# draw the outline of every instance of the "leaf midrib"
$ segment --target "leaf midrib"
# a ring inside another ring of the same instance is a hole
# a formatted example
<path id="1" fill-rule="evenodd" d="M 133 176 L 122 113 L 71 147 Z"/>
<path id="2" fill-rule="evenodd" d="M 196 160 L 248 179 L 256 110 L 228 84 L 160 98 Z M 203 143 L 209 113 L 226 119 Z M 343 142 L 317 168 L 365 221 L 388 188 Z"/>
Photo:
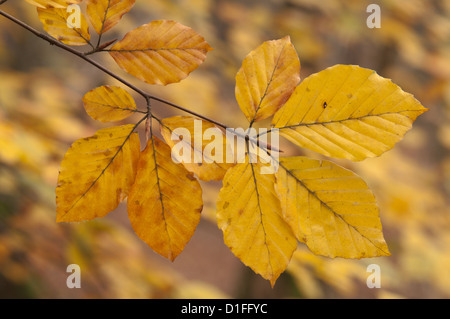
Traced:
<path id="1" fill-rule="evenodd" d="M 151 134 L 152 150 L 155 167 L 155 172 L 157 183 L 158 190 L 159 194 L 159 198 L 161 205 L 161 214 L 163 219 L 166 235 L 167 233 L 170 252 L 169 251 L 170 256 L 169 256 L 171 260 L 172 258 L 173 249 L 172 246 L 172 241 L 169 234 L 168 225 L 165 214 L 165 208 L 163 198 L 163 193 L 161 189 L 159 173 L 158 172 L 158 164 L 156 156 L 156 150 L 155 146 L 154 137 L 152 133 Z"/>
<path id="2" fill-rule="evenodd" d="M 264 235 L 264 246 L 266 247 L 268 255 L 268 261 L 270 268 L 271 276 L 275 275 L 274 274 L 274 273 L 271 261 L 271 256 L 267 241 L 267 236 L 264 225 L 262 207 L 261 209 L 260 197 L 258 189 L 256 176 L 254 171 L 253 162 L 252 164 L 249 158 L 249 163 L 251 167 L 253 179 L 255 185 L 255 189 L 257 198 L 257 202 L 260 215 L 261 223 L 260 222 Z"/>
<path id="3" fill-rule="evenodd" d="M 156 51 L 172 51 L 176 50 L 185 51 L 193 50 L 200 51 L 207 51 L 207 49 L 197 48 L 193 47 L 195 48 L 153 48 L 133 49 L 112 49 L 104 50 L 102 51 L 115 52 L 129 52 Z"/>
<path id="4" fill-rule="evenodd" d="M 362 120 L 369 117 L 379 117 L 385 115 L 391 115 L 393 114 L 398 115 L 402 113 L 409 112 L 420 112 L 420 110 L 403 110 L 405 111 L 393 112 L 388 112 L 372 115 L 366 115 L 359 117 L 340 120 L 321 122 L 300 123 L 296 124 L 288 125 L 277 127 L 276 124 L 272 127 L 282 130 L 280 129 L 287 129 L 306 126 L 323 125 L 331 124 L 340 123 L 348 121 L 357 121 Z M 400 125 L 407 127 L 406 126 L 400 123 L 394 123 Z"/>
<path id="5" fill-rule="evenodd" d="M 265 89 L 265 91 L 259 102 L 259 103 L 256 109 L 255 108 L 255 113 L 250 123 L 250 128 L 253 124 L 258 114 L 258 112 L 262 104 L 262 103 L 266 96 L 268 92 L 270 86 L 273 80 L 275 74 L 278 68 L 279 62 L 286 46 L 286 44 L 285 44 L 280 51 L 280 53 L 278 57 L 275 65 L 271 74 L 271 77 Z"/>

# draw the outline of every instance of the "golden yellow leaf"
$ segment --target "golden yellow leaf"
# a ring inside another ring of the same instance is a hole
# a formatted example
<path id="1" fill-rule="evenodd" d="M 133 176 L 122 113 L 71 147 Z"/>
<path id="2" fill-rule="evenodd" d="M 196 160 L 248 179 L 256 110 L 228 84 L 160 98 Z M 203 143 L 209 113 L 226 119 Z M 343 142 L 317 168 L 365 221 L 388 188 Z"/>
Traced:
<path id="1" fill-rule="evenodd" d="M 219 128 L 212 123 L 189 116 L 176 116 L 162 120 L 161 132 L 167 144 L 172 148 L 178 144 L 181 148 L 190 150 L 190 156 L 187 154 L 179 154 L 179 152 L 172 153 L 176 158 L 180 162 L 191 172 L 195 173 L 202 181 L 222 180 L 226 172 L 234 163 L 227 163 L 226 154 L 232 150 L 227 143 L 226 137 Z M 185 133 L 189 133 L 191 137 L 181 135 L 178 129 L 187 130 Z M 216 145 L 214 135 L 222 137 L 222 141 L 218 140 Z M 173 135 L 176 140 L 171 140 Z M 208 132 L 212 132 L 210 137 Z M 205 136 L 205 130 L 208 136 Z M 184 155 L 186 157 L 183 162 Z"/>
<path id="2" fill-rule="evenodd" d="M 130 192 L 127 202 L 128 214 L 133 228 L 138 236 L 156 252 L 172 261 L 181 253 L 193 234 L 200 220 L 203 205 L 202 198 L 202 191 L 199 183 L 192 173 L 188 172 L 183 165 L 174 163 L 171 158 L 171 151 L 169 146 L 154 136 L 148 140 L 147 146 L 141 155 L 138 164 L 136 180 Z"/>
<path id="3" fill-rule="evenodd" d="M 225 243 L 236 256 L 246 265 L 250 267 L 264 278 L 270 280 L 272 287 L 282 272 L 286 269 L 291 257 L 297 246 L 297 241 L 292 231 L 288 225 L 282 218 L 282 213 L 280 203 L 274 188 L 275 178 L 274 174 L 260 174 L 264 164 L 258 163 L 239 163 L 228 170 L 223 181 L 223 187 L 220 191 L 217 203 L 217 214 L 218 226 L 223 231 Z"/>
<path id="4" fill-rule="evenodd" d="M 281 39 L 265 42 L 245 58 L 241 67 L 236 76 L 236 83 L 235 92 L 236 98 L 241 109 L 250 122 L 259 121 L 271 116 L 287 101 L 299 82 L 300 78 L 300 62 L 295 49 L 288 36 Z"/>
<path id="5" fill-rule="evenodd" d="M 61 165 L 56 191 L 57 221 L 62 222 L 82 221 L 104 216 L 116 208 L 121 201 L 126 197 L 134 181 L 140 150 L 140 144 L 138 134 L 133 132 L 134 125 L 127 125 L 123 126 L 108 128 L 97 131 L 93 136 L 77 140 L 72 145 L 65 155 Z"/>
<path id="6" fill-rule="evenodd" d="M 106 32 L 115 26 L 119 22 L 123 15 L 130 11 L 134 4 L 136 0 L 86 0 L 87 8 L 87 14 L 95 30 L 98 34 L 102 34 Z"/>
<path id="7" fill-rule="evenodd" d="M 90 91 L 83 97 L 83 101 L 86 112 L 94 119 L 104 122 L 118 121 L 124 119 L 136 112 L 136 105 L 134 100 L 128 92 L 120 87 L 107 85 L 99 87 Z"/>
<path id="8" fill-rule="evenodd" d="M 38 6 L 37 10 L 39 18 L 43 25 L 45 31 L 51 36 L 65 44 L 70 45 L 79 46 L 88 44 L 90 40 L 90 36 L 87 22 L 83 14 L 80 11 L 80 28 L 72 27 L 74 28 L 68 26 L 68 22 L 71 12 L 69 12 L 64 8 L 56 8 L 50 7 L 46 9 L 40 8 Z"/>
<path id="9" fill-rule="evenodd" d="M 172 83 L 178 82 L 185 78 L 205 60 L 207 52 L 212 50 L 204 38 L 190 28 L 174 21 L 162 20 L 157 21 L 153 21 L 127 33 L 123 39 L 118 42 L 109 50 L 111 55 L 119 66 L 130 74 L 147 83 L 152 84 L 159 84 L 166 85 Z"/>
<path id="10" fill-rule="evenodd" d="M 376 157 L 393 147 L 411 127 L 415 119 L 426 110 L 412 95 L 403 91 L 389 79 L 385 79 L 371 70 L 351 65 L 336 65 L 308 77 L 297 87 L 289 100 L 275 115 L 272 122 L 273 126 L 280 129 L 280 134 L 299 146 L 304 147 L 331 157 L 351 159 L 357 161 L 370 157 Z"/>
<path id="11" fill-rule="evenodd" d="M 55 8 L 65 8 L 70 4 L 76 4 L 82 1 L 80 0 L 24 0 L 27 2 L 35 6 L 43 9 L 52 7 Z"/>
<path id="12" fill-rule="evenodd" d="M 281 203 L 284 219 L 292 228 L 296 236 L 301 242 L 305 242 L 313 253 L 330 257 L 360 258 L 367 257 L 386 256 L 390 255 L 388 248 L 383 237 L 382 228 L 379 216 L 379 211 L 372 193 L 364 181 L 354 173 L 328 161 L 322 161 L 301 157 L 290 157 L 288 158 L 280 158 L 280 165 L 276 175 L 277 183 L 275 187 Z"/>

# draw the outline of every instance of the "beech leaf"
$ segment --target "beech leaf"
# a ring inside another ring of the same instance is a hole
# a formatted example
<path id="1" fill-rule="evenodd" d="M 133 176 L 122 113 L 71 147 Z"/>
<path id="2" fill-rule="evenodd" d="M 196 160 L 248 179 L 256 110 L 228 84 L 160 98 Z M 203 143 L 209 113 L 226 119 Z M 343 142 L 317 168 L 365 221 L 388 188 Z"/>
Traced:
<path id="1" fill-rule="evenodd" d="M 80 11 L 80 28 L 73 27 L 73 28 L 68 27 L 68 20 L 71 13 L 67 12 L 66 8 L 56 8 L 50 7 L 45 9 L 37 7 L 38 16 L 43 25 L 45 31 L 51 36 L 65 44 L 70 45 L 79 46 L 88 44 L 90 40 L 89 28 L 86 20 L 83 14 Z"/>
<path id="2" fill-rule="evenodd" d="M 106 32 L 115 26 L 119 22 L 123 15 L 130 11 L 134 4 L 135 4 L 135 0 L 86 0 L 87 8 L 87 14 L 95 30 L 98 34 L 102 34 Z"/>
<path id="3" fill-rule="evenodd" d="M 164 20 L 153 21 L 127 33 L 123 39 L 114 44 L 109 52 L 119 66 L 128 73 L 149 84 L 158 84 L 165 85 L 178 82 L 185 78 L 205 60 L 207 52 L 212 50 L 204 38 L 190 28 L 174 21 Z"/>
<path id="4" fill-rule="evenodd" d="M 230 249 L 242 262 L 264 278 L 270 281 L 272 286 L 282 272 L 286 269 L 291 257 L 297 246 L 297 241 L 291 229 L 283 219 L 280 203 L 274 188 L 275 178 L 274 174 L 261 174 L 262 163 L 245 163 L 239 163 L 228 170 L 223 180 L 223 186 L 219 193 L 217 204 L 217 214 L 218 226 L 223 232 L 225 243 Z"/>
<path id="5" fill-rule="evenodd" d="M 401 140 L 417 117 L 427 110 L 410 94 L 405 92 L 390 80 L 382 77 L 371 70 L 352 65 L 336 65 L 308 77 L 297 87 L 289 100 L 274 116 L 272 124 L 275 128 L 279 128 L 280 134 L 299 146 L 304 147 L 328 156 L 359 161 L 369 157 L 376 157 L 390 149 Z"/>
<path id="6" fill-rule="evenodd" d="M 82 221 L 104 216 L 116 208 L 121 201 L 127 196 L 135 178 L 140 149 L 140 144 L 138 134 L 133 132 L 134 125 L 127 125 L 109 128 L 99 130 L 93 136 L 80 139 L 73 143 L 65 155 L 61 165 L 56 191 L 57 221 L 62 222 Z"/>
<path id="7" fill-rule="evenodd" d="M 138 236 L 156 252 L 172 261 L 180 254 L 194 233 L 200 219 L 203 206 L 202 191 L 199 183 L 192 173 L 188 172 L 183 165 L 174 163 L 171 158 L 171 151 L 169 146 L 153 135 L 149 140 L 147 146 L 141 155 L 138 163 L 136 180 L 130 192 L 127 202 L 128 215 L 132 226 Z"/>
<path id="8" fill-rule="evenodd" d="M 245 58 L 241 67 L 236 76 L 236 83 L 235 92 L 236 98 L 241 109 L 250 122 L 262 120 L 271 116 L 287 101 L 299 82 L 300 78 L 300 62 L 295 49 L 290 41 L 290 37 L 285 37 L 279 40 L 267 41 L 253 51 Z"/>
<path id="9" fill-rule="evenodd" d="M 277 182 L 276 190 L 281 202 L 284 218 L 291 227 L 299 241 L 304 242 L 313 253 L 329 257 L 362 258 L 367 257 L 386 256 L 390 255 L 388 248 L 383 237 L 379 211 L 372 193 L 364 181 L 354 173 L 328 161 L 321 161 L 304 157 L 280 158 L 280 165 L 276 175 Z"/>
<path id="10" fill-rule="evenodd" d="M 52 7 L 55 8 L 65 8 L 70 4 L 76 4 L 82 1 L 83 0 L 24 0 L 27 2 L 39 8 L 43 9 Z"/>
<path id="11" fill-rule="evenodd" d="M 86 112 L 94 119 L 103 122 L 119 121 L 128 117 L 136 112 L 136 105 L 134 100 L 130 94 L 120 87 L 114 86 L 101 86 L 85 94 L 83 101 Z"/>
<path id="12" fill-rule="evenodd" d="M 178 152 L 174 154 L 177 160 L 182 163 L 189 171 L 194 173 L 202 180 L 206 181 L 223 179 L 226 172 L 235 163 L 227 163 L 226 152 L 232 152 L 227 142 L 226 137 L 218 127 L 212 123 L 189 116 L 176 116 L 162 120 L 161 132 L 166 142 L 172 148 L 180 143 L 183 149 L 190 149 L 190 155 L 183 161 L 182 156 L 187 154 L 179 156 Z M 203 139 L 204 134 L 210 129 L 213 129 L 217 136 L 210 139 Z M 176 131 L 181 128 L 187 130 L 190 135 L 190 139 L 186 136 L 180 136 Z M 195 121 L 197 121 L 198 132 L 196 132 L 196 128 Z M 177 139 L 172 141 L 172 136 Z M 216 140 L 216 138 L 222 138 L 222 140 Z M 196 158 L 201 160 L 196 162 Z"/>

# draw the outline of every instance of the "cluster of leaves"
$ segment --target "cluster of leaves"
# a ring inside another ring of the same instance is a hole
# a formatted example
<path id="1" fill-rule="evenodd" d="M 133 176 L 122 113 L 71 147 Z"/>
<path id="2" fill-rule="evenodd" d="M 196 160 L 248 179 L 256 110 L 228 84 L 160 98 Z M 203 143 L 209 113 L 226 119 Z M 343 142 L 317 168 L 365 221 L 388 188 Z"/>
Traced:
<path id="1" fill-rule="evenodd" d="M 148 95 L 146 112 L 139 110 L 130 94 L 120 86 L 102 86 L 87 93 L 83 99 L 87 113 L 96 120 L 108 122 L 121 120 L 136 112 L 146 115 L 134 125 L 118 126 L 100 130 L 93 136 L 75 141 L 62 161 L 57 190 L 57 221 L 82 221 L 104 216 L 116 208 L 126 197 L 130 221 L 138 236 L 158 253 L 172 261 L 181 253 L 196 229 L 203 206 L 201 187 L 194 174 L 201 180 L 224 180 L 217 203 L 217 219 L 227 245 L 240 260 L 273 284 L 287 266 L 299 242 L 305 243 L 313 253 L 330 257 L 360 258 L 389 255 L 374 197 L 364 181 L 354 173 L 328 161 L 321 161 L 303 157 L 288 157 L 277 159 L 278 171 L 274 174 L 261 174 L 261 168 L 267 164 L 263 161 L 251 162 L 250 140 L 246 140 L 248 155 L 243 163 L 177 164 L 171 160 L 172 131 L 178 127 L 190 128 L 192 141 L 182 140 L 196 152 L 204 151 L 205 144 L 198 149 L 194 142 L 193 122 L 196 118 L 188 116 L 157 119 L 152 112 Z M 288 36 L 278 40 L 264 42 L 246 57 L 236 77 L 236 100 L 251 126 L 256 122 L 272 117 L 272 127 L 295 144 L 327 156 L 357 161 L 380 155 L 393 147 L 411 127 L 415 119 L 426 110 L 413 96 L 373 71 L 352 65 L 337 65 L 312 75 L 300 82 L 300 61 Z M 81 28 L 68 28 L 66 23 L 69 14 L 64 8 L 68 1 L 37 0 L 39 17 L 48 33 L 66 45 L 91 45 L 90 54 L 106 50 L 123 70 L 149 84 L 168 84 L 181 81 L 203 62 L 210 47 L 203 38 L 191 29 L 173 21 L 153 21 L 130 32 L 110 49 L 105 49 L 113 43 L 101 43 L 102 34 L 111 29 L 132 6 L 134 1 L 86 0 L 88 18 L 99 36 L 96 47 L 91 44 L 87 19 L 81 18 Z M 136 128 L 145 121 L 148 129 L 146 148 L 142 151 Z M 165 142 L 153 134 L 152 119 L 158 120 Z M 215 125 L 203 119 L 204 129 Z M 263 148 L 264 152 L 270 156 L 270 150 Z"/>
<path id="2" fill-rule="evenodd" d="M 0 270 L 0 297 L 5 298 L 185 298 L 223 298 L 223 294 L 204 282 L 188 280 L 178 272 L 156 263 L 137 237 L 129 233 L 129 229 L 110 219 L 98 219 L 89 223 L 55 224 L 54 187 L 59 165 L 67 144 L 93 129 L 78 114 L 79 95 L 61 83 L 59 78 L 47 70 L 7 71 L 2 68 L 0 79 Z M 68 275 L 66 267 L 74 263 L 82 267 L 82 289 L 67 289 L 65 283 Z M 85 76 L 79 72 L 72 80 L 81 83 Z"/>

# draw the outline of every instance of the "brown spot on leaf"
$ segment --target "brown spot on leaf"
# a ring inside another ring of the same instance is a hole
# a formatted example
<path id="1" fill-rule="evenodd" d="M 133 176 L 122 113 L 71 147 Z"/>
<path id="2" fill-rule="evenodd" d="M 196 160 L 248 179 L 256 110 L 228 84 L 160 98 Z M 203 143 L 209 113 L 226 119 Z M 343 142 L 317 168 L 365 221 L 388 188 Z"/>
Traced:
<path id="1" fill-rule="evenodd" d="M 197 179 L 192 175 L 194 174 L 189 173 L 187 174 L 186 175 L 186 176 L 188 179 L 193 181 Z"/>

